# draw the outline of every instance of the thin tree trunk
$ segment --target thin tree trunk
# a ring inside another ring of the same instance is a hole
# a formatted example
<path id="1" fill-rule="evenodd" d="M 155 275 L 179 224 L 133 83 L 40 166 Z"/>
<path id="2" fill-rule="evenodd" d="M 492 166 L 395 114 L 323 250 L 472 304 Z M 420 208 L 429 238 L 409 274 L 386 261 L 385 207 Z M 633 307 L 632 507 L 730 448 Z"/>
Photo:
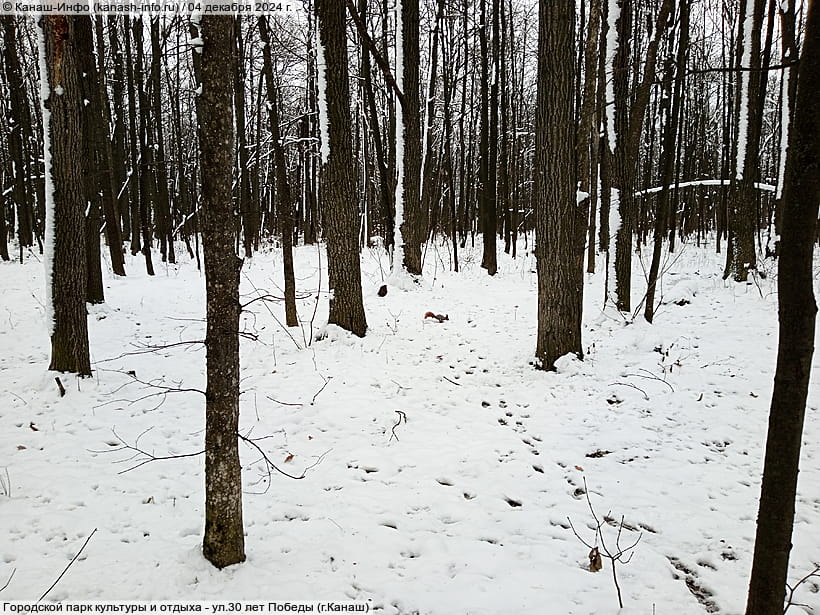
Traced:
<path id="1" fill-rule="evenodd" d="M 286 159 L 279 128 L 280 121 L 278 97 L 274 82 L 269 36 L 266 17 L 259 15 L 258 22 L 263 49 L 263 71 L 266 83 L 270 133 L 274 157 L 277 201 L 282 240 L 283 255 L 285 308 L 287 326 L 292 327 L 299 325 L 296 307 L 294 266 L 293 259 L 293 228 L 292 197 L 287 175 Z"/>
<path id="2" fill-rule="evenodd" d="M 758 520 L 746 615 L 782 615 L 795 511 L 795 501 L 804 417 L 813 357 L 817 307 L 813 291 L 813 258 L 820 197 L 820 108 L 817 104 L 820 94 L 820 6 L 816 0 L 808 1 L 804 41 L 799 66 L 793 125 L 789 146 L 784 189 L 783 227 L 778 268 L 779 331 L 778 354 L 769 422 Z"/>

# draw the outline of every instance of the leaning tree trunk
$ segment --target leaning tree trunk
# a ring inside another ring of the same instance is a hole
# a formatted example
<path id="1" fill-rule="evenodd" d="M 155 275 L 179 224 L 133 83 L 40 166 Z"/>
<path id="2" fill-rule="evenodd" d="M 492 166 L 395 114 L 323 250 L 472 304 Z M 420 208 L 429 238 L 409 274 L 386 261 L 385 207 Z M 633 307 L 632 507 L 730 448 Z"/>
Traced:
<path id="1" fill-rule="evenodd" d="M 318 71 L 324 71 L 325 91 L 318 94 L 325 100 L 327 129 L 322 138 L 328 137 L 326 147 L 328 154 L 321 173 L 321 190 L 326 239 L 330 296 L 329 324 L 335 324 L 359 336 L 364 336 L 367 326 L 362 297 L 361 273 L 358 243 L 358 221 L 357 202 L 354 195 L 355 171 L 352 164 L 351 125 L 348 62 L 346 43 L 345 4 L 336 0 L 317 0 L 316 5 L 320 36 L 320 53 L 324 59 L 324 66 L 318 66 Z"/>
<path id="2" fill-rule="evenodd" d="M 43 102 L 44 131 L 46 135 L 44 153 L 47 182 L 46 197 L 47 228 L 46 257 L 47 302 L 54 318 L 49 324 L 51 337 L 51 361 L 49 369 L 87 375 L 91 373 L 89 351 L 86 305 L 86 269 L 85 200 L 82 177 L 82 92 L 79 76 L 75 30 L 75 17 L 56 15 L 43 17 L 40 22 L 45 40 L 45 58 L 40 58 L 45 64 L 49 96 Z"/>
<path id="3" fill-rule="evenodd" d="M 777 363 L 770 414 L 755 546 L 746 615 L 782 615 L 795 510 L 795 502 L 802 434 L 814 346 L 816 314 L 817 310 L 813 289 L 813 255 L 820 194 L 820 108 L 817 104 L 820 94 L 820 6 L 816 0 L 809 0 L 803 50 L 800 58 L 793 124 L 791 128 L 784 188 L 781 251 L 778 264 L 779 334 Z"/>
<path id="4" fill-rule="evenodd" d="M 293 256 L 293 240 L 294 228 L 292 196 L 288 179 L 285 153 L 279 127 L 280 121 L 278 97 L 273 77 L 273 64 L 271 56 L 267 18 L 260 15 L 257 20 L 263 45 L 263 70 L 266 86 L 271 139 L 274 156 L 277 207 L 280 224 L 283 254 L 283 265 L 286 324 L 290 327 L 298 326 L 295 292 L 295 280 Z"/>
<path id="5" fill-rule="evenodd" d="M 235 219 L 232 198 L 233 145 L 234 141 L 232 93 L 233 63 L 237 61 L 233 39 L 236 22 L 235 17 L 206 15 L 202 18 L 201 93 L 197 106 L 199 126 L 203 221 L 203 245 L 207 304 L 207 329 L 206 333 L 207 365 L 205 458 L 205 530 L 202 553 L 218 569 L 245 560 L 242 509 L 241 468 L 238 449 L 239 393 L 239 320 L 240 316 L 239 285 L 242 262 L 235 253 L 234 244 Z"/>
<path id="6" fill-rule="evenodd" d="M 581 354 L 581 324 L 583 289 L 582 257 L 584 249 L 584 235 L 578 228 L 585 228 L 586 218 L 580 214 L 576 196 L 574 99 L 573 95 L 574 73 L 573 37 L 574 33 L 574 0 L 541 0 L 539 18 L 537 111 L 536 116 L 536 147 L 534 177 L 535 182 L 534 201 L 536 205 L 536 249 L 538 288 L 538 326 L 536 355 L 541 369 L 554 369 L 555 360 L 567 353 Z"/>

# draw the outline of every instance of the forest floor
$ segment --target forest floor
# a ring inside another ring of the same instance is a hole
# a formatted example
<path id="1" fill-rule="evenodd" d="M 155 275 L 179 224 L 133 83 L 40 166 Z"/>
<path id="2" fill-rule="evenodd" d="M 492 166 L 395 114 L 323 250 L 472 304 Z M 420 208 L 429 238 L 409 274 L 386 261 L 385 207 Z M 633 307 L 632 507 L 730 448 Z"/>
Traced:
<path id="1" fill-rule="evenodd" d="M 585 287 L 584 362 L 563 358 L 558 372 L 535 371 L 536 281 L 533 256 L 500 257 L 499 273 L 491 279 L 480 266 L 480 248 L 461 251 L 462 273 L 452 273 L 446 247 L 429 248 L 422 282 L 377 295 L 389 262 L 378 250 L 365 251 L 362 261 L 368 334 L 361 339 L 324 325 L 326 318 L 326 269 L 315 246 L 295 250 L 301 328 L 285 330 L 282 303 L 252 302 L 243 316 L 241 428 L 279 469 L 304 479 L 293 480 L 267 467 L 257 448 L 242 444 L 247 562 L 219 572 L 202 558 L 203 508 L 204 395 L 165 389 L 204 389 L 204 347 L 178 343 L 204 339 L 204 279 L 192 261 L 160 266 L 149 280 L 139 259 L 129 260 L 127 279 L 105 274 L 107 303 L 90 308 L 89 325 L 94 377 L 82 380 L 62 374 L 66 395 L 61 398 L 48 366 L 42 263 L 0 263 L 0 587 L 14 573 L 0 600 L 37 600 L 97 531 L 45 600 L 326 600 L 367 602 L 376 614 L 599 614 L 619 612 L 611 561 L 604 557 L 602 572 L 589 572 L 588 544 L 594 541 L 597 514 L 607 548 L 635 546 L 615 569 L 627 614 L 743 613 L 752 555 L 761 469 L 777 346 L 776 269 L 768 262 L 769 275 L 745 286 L 721 280 L 722 256 L 688 244 L 666 259 L 661 304 L 653 326 L 602 307 L 603 275 L 589 276 Z M 815 361 L 806 420 L 790 575 L 792 583 L 820 564 L 820 374 Z M 245 262 L 242 285 L 244 303 L 264 294 L 281 295 L 281 255 L 274 249 Z M 820 578 L 800 586 L 789 613 L 820 613 Z M 645 287 L 641 262 L 635 261 L 635 304 Z M 449 315 L 449 321 L 422 319 L 427 311 Z M 147 456 L 195 455 L 145 463 Z"/>

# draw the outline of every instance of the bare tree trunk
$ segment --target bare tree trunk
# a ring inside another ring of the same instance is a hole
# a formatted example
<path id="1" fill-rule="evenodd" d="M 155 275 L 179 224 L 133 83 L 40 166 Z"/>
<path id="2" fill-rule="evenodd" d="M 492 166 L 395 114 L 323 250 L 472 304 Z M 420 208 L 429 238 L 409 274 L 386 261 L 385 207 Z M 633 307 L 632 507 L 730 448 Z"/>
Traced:
<path id="1" fill-rule="evenodd" d="M 681 3 L 680 13 L 679 36 L 676 64 L 676 74 L 670 114 L 665 130 L 663 147 L 664 164 L 661 180 L 661 191 L 657 198 L 655 218 L 653 253 L 649 271 L 644 317 L 649 322 L 653 322 L 655 306 L 655 295 L 658 282 L 663 241 L 666 235 L 670 193 L 676 157 L 676 149 L 679 120 L 681 114 L 683 90 L 686 72 L 686 62 L 689 39 L 689 3 Z"/>
<path id="2" fill-rule="evenodd" d="M 817 104 L 820 93 L 820 6 L 816 0 L 808 3 L 804 40 L 799 66 L 793 125 L 790 134 L 783 202 L 783 226 L 778 267 L 779 333 L 777 364 L 770 413 L 758 520 L 746 615 L 782 615 L 795 510 L 795 502 L 802 435 L 814 346 L 817 307 L 813 291 L 813 257 L 820 198 L 820 108 Z"/>
<path id="3" fill-rule="evenodd" d="M 541 369 L 554 369 L 555 361 L 564 354 L 574 353 L 581 357 L 581 324 L 583 289 L 582 255 L 584 234 L 578 232 L 579 226 L 585 229 L 586 219 L 579 212 L 576 196 L 574 98 L 573 94 L 575 59 L 573 49 L 575 0 L 541 0 L 539 16 L 537 109 L 536 114 L 536 148 L 534 200 L 536 204 L 536 250 L 538 285 L 538 326 L 536 355 Z"/>
<path id="4" fill-rule="evenodd" d="M 168 164 L 165 152 L 165 143 L 163 125 L 163 110 L 161 73 L 162 51 L 160 45 L 159 16 L 151 17 L 150 25 L 152 54 L 151 72 L 152 96 L 151 103 L 155 126 L 154 176 L 157 189 L 155 193 L 156 199 L 155 207 L 157 212 L 157 232 L 160 236 L 162 251 L 162 259 L 172 263 L 176 262 L 173 240 L 173 227 L 168 186 Z"/>
<path id="5" fill-rule="evenodd" d="M 201 94 L 197 106 L 199 127 L 203 212 L 203 248 L 205 264 L 207 315 L 206 347 L 207 353 L 206 425 L 205 446 L 205 528 L 202 553 L 217 569 L 245 561 L 242 507 L 242 489 L 241 468 L 238 450 L 239 390 L 239 320 L 240 316 L 239 285 L 242 262 L 234 250 L 234 209 L 231 195 L 234 139 L 232 92 L 233 65 L 237 60 L 234 42 L 235 17 L 206 15 L 202 17 Z"/>
<path id="6" fill-rule="evenodd" d="M 321 175 L 321 186 L 328 256 L 328 273 L 331 296 L 330 300 L 329 323 L 337 325 L 359 336 L 364 336 L 367 326 L 362 297 L 360 261 L 357 241 L 358 217 L 354 195 L 355 172 L 351 164 L 352 159 L 349 78 L 346 42 L 345 5 L 335 0 L 317 0 L 316 5 L 320 36 L 326 66 L 319 66 L 325 73 L 326 90 L 323 94 L 326 100 L 329 146 L 329 154 Z"/>
<path id="7" fill-rule="evenodd" d="M 283 250 L 284 285 L 286 324 L 290 327 L 298 326 L 295 293 L 295 281 L 293 257 L 293 228 L 292 197 L 287 175 L 286 159 L 279 128 L 280 121 L 278 97 L 274 82 L 269 36 L 266 17 L 260 15 L 257 20 L 263 45 L 263 73 L 266 80 L 269 121 L 275 168 L 276 190 Z"/>
<path id="8" fill-rule="evenodd" d="M 402 47 L 403 65 L 401 86 L 404 94 L 402 109 L 403 135 L 403 194 L 398 196 L 403 200 L 404 221 L 401 227 L 404 248 L 404 266 L 411 275 L 422 275 L 421 251 L 423 218 L 421 196 L 421 138 L 419 90 L 420 86 L 419 67 L 420 63 L 419 44 L 419 0 L 401 0 L 402 20 Z"/>
<path id="9" fill-rule="evenodd" d="M 46 272 L 47 298 L 53 310 L 50 370 L 72 372 L 82 375 L 91 375 L 86 308 L 86 241 L 84 211 L 86 202 L 82 177 L 83 139 L 81 120 L 83 106 L 77 52 L 74 17 L 63 15 L 42 16 L 40 23 L 45 41 L 45 52 L 49 97 L 43 101 L 44 128 L 48 133 L 44 155 L 51 194 L 47 194 L 47 232 L 52 234 L 47 240 L 46 266 L 51 268 Z"/>

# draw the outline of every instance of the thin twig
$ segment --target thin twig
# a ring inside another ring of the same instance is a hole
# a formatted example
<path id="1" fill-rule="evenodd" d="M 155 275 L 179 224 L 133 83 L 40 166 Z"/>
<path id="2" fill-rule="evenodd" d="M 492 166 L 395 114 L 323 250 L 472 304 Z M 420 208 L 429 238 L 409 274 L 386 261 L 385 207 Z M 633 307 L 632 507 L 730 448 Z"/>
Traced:
<path id="1" fill-rule="evenodd" d="M 11 573 L 11 574 L 5 584 L 1 587 L 0 588 L 0 592 L 4 591 L 9 585 L 13 577 L 16 572 L 16 568 L 14 568 Z"/>
<path id="2" fill-rule="evenodd" d="M 391 437 L 388 442 L 390 442 L 394 437 L 398 442 L 399 440 L 396 434 L 395 430 L 402 422 L 407 423 L 406 413 L 400 410 L 395 411 L 399 416 L 397 422 L 393 425 L 392 429 L 392 433 Z"/>
<path id="3" fill-rule="evenodd" d="M 50 587 L 43 593 L 37 601 L 39 603 L 57 584 L 65 574 L 71 566 L 78 558 L 90 540 L 92 536 L 96 533 L 97 529 L 96 527 L 89 535 L 80 549 Z"/>

